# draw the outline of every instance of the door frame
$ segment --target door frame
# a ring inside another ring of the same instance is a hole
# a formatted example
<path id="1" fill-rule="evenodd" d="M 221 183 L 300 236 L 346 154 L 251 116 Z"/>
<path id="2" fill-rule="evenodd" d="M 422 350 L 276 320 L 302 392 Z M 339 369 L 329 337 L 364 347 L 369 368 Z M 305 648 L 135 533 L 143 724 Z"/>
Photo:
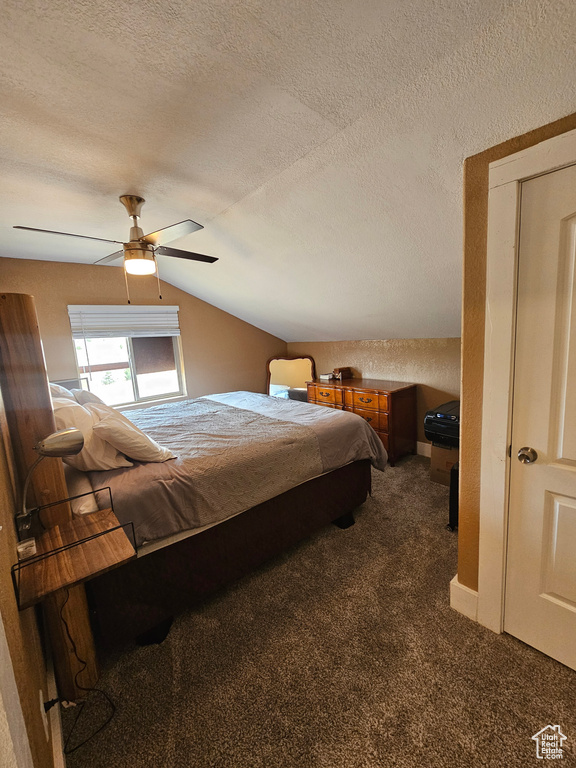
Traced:
<path id="1" fill-rule="evenodd" d="M 510 456 L 514 370 L 516 306 L 521 194 L 521 182 L 576 164 L 576 130 L 572 130 L 489 164 L 489 178 L 484 365 L 480 483 L 479 567 L 477 621 L 495 632 L 503 632 L 509 498 Z"/>

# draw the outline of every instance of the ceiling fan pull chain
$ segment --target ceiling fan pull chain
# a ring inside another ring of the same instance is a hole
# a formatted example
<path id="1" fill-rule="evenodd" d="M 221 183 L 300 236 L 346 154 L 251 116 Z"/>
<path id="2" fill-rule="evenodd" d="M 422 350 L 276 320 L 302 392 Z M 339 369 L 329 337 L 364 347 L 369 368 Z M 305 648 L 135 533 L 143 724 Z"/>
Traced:
<path id="1" fill-rule="evenodd" d="M 129 287 L 128 283 L 127 274 L 125 267 L 123 269 L 124 274 L 125 282 L 127 297 L 127 303 L 131 305 L 131 302 L 129 294 Z"/>
<path id="2" fill-rule="evenodd" d="M 156 269 L 156 273 L 158 288 L 158 296 L 160 300 L 162 300 L 161 289 L 160 281 L 159 276 L 158 265 L 155 254 L 153 255 L 154 260 Z"/>

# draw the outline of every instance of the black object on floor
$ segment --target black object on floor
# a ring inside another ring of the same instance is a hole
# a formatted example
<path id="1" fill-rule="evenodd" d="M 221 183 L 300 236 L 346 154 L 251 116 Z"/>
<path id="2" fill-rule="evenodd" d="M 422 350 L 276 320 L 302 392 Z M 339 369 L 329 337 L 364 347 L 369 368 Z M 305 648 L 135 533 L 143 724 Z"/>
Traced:
<path id="1" fill-rule="evenodd" d="M 459 479 L 459 462 L 456 462 L 453 466 L 450 472 L 450 484 L 449 507 L 449 522 L 446 529 L 453 531 L 458 527 L 458 517 Z"/>

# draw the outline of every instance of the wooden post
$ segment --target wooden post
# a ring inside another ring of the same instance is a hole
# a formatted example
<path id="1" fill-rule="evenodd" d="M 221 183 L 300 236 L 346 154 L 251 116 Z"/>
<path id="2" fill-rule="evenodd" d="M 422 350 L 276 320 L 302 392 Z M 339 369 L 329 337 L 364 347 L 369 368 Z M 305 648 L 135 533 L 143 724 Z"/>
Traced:
<path id="1" fill-rule="evenodd" d="M 4 403 L 20 493 L 28 470 L 37 457 L 33 445 L 56 430 L 34 300 L 31 295 L 0 293 L 0 386 Z M 78 675 L 83 666 L 77 661 L 60 616 L 62 597 L 58 595 L 44 602 L 60 696 L 72 701 L 85 695 L 75 679 L 77 675 L 82 686 L 88 688 L 96 682 L 97 674 L 93 639 L 88 622 L 88 613 L 84 588 L 80 585 L 69 589 L 69 600 L 62 612 L 77 647 L 78 656 L 87 663 L 87 670 Z M 31 479 L 29 504 L 33 500 L 38 505 L 65 498 L 68 494 L 61 459 L 45 458 L 37 467 Z M 43 524 L 50 527 L 66 522 L 72 516 L 68 505 L 58 505 L 41 517 Z M 21 495 L 18 503 L 22 506 Z"/>
<path id="2" fill-rule="evenodd" d="M 36 443 L 56 430 L 52 409 L 47 376 L 33 297 L 21 294 L 0 294 L 0 382 L 21 494 L 24 480 L 29 469 L 38 456 L 33 449 Z M 45 458 L 32 474 L 29 503 L 34 502 L 38 505 L 64 498 L 68 496 L 60 459 Z M 47 527 L 63 522 L 70 518 L 71 512 L 63 505 L 58 505 L 43 521 Z M 22 499 L 20 494 L 18 506 L 22 507 Z"/>

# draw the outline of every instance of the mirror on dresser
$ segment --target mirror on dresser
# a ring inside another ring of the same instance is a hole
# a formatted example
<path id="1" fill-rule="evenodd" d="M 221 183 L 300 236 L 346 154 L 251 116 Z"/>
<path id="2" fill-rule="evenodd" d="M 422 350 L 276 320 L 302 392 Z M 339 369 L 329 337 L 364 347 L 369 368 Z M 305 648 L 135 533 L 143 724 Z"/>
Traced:
<path id="1" fill-rule="evenodd" d="M 272 396 L 307 402 L 307 393 L 306 382 L 315 378 L 315 363 L 313 358 L 305 355 L 299 356 L 276 356 L 267 361 L 267 393 Z"/>

